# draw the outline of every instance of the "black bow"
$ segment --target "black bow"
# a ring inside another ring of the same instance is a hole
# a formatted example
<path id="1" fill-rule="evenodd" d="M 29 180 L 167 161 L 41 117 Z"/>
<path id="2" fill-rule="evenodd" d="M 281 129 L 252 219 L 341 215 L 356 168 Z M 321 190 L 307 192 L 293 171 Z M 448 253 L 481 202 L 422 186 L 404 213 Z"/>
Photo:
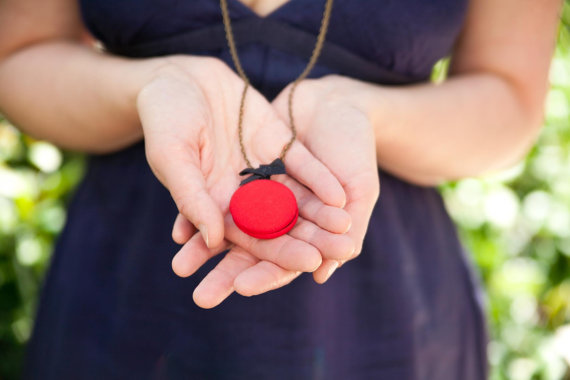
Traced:
<path id="1" fill-rule="evenodd" d="M 247 168 L 243 170 L 238 175 L 242 176 L 250 174 L 252 175 L 241 181 L 240 186 L 248 183 L 255 180 L 262 179 L 270 179 L 270 175 L 286 174 L 285 166 L 281 159 L 277 157 L 274 161 L 267 165 L 261 165 L 257 168 Z"/>

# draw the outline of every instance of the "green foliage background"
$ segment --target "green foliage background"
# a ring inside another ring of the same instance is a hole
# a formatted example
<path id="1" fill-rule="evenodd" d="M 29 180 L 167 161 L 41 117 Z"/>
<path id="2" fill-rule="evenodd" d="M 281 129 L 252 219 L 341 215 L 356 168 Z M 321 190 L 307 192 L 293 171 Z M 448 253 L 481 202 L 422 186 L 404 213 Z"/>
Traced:
<path id="1" fill-rule="evenodd" d="M 469 249 L 485 283 L 487 291 L 488 315 L 492 337 L 489 352 L 493 380 L 570 379 L 570 49 L 570 40 L 567 28 L 562 28 L 551 70 L 551 89 L 547 100 L 545 126 L 537 144 L 522 162 L 505 172 L 482 178 L 470 178 L 440 187 L 449 211 L 457 224 L 464 242 Z M 25 346 L 31 331 L 38 292 L 54 241 L 65 223 L 65 205 L 84 170 L 83 156 L 63 152 L 48 143 L 34 140 L 22 134 L 0 116 L 0 379 L 18 379 Z"/>

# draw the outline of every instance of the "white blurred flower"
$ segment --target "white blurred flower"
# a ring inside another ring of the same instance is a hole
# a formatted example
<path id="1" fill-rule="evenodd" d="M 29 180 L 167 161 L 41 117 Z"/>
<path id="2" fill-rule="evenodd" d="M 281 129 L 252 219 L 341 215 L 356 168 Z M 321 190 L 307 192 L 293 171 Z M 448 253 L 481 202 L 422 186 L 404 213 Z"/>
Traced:
<path id="1" fill-rule="evenodd" d="M 553 204 L 552 210 L 549 215 L 547 223 L 547 228 L 558 237 L 570 237 L 570 211 L 565 205 L 560 203 Z"/>
<path id="2" fill-rule="evenodd" d="M 544 338 L 537 349 L 537 353 L 543 368 L 542 367 L 543 376 L 547 379 L 562 379 L 566 372 L 567 366 L 565 361 L 559 353 L 555 337 L 550 336 Z"/>
<path id="3" fill-rule="evenodd" d="M 504 357 L 507 352 L 507 348 L 505 347 L 504 343 L 496 340 L 491 340 L 488 345 L 487 349 L 487 353 L 488 359 L 491 364 L 495 366 L 499 364 Z"/>
<path id="4" fill-rule="evenodd" d="M 568 102 L 565 94 L 563 91 L 556 89 L 551 89 L 548 94 L 546 102 L 547 115 L 551 117 L 567 120 L 570 113 Z"/>
<path id="5" fill-rule="evenodd" d="M 482 209 L 482 205 L 485 193 L 482 181 L 470 178 L 459 181 L 453 190 L 448 190 L 444 192 L 447 207 L 454 220 L 464 227 L 469 228 L 477 228 L 485 222 L 485 218 Z"/>
<path id="6" fill-rule="evenodd" d="M 484 196 L 484 190 L 482 182 L 479 180 L 471 178 L 467 178 L 469 179 L 462 180 L 457 184 L 456 191 L 457 197 L 460 202 L 466 205 L 479 205 Z"/>
<path id="7" fill-rule="evenodd" d="M 554 85 L 561 86 L 570 86 L 570 76 L 567 67 L 565 58 L 561 57 L 557 57 L 552 60 L 550 68 L 549 77 L 550 83 Z"/>
<path id="8" fill-rule="evenodd" d="M 56 170 L 61 166 L 62 160 L 62 155 L 59 149 L 49 143 L 45 142 L 35 142 L 30 146 L 29 153 L 29 158 L 32 163 L 39 169 L 44 172 L 52 172 Z"/>
<path id="9" fill-rule="evenodd" d="M 558 354 L 570 365 L 570 324 L 561 327 L 556 330 L 554 338 L 554 346 Z"/>
<path id="10" fill-rule="evenodd" d="M 4 196 L 8 198 L 14 198 L 22 196 L 29 197 L 33 197 L 37 192 L 37 183 L 35 175 L 31 171 L 25 170 L 16 170 L 0 166 L 0 196 Z"/>
<path id="11" fill-rule="evenodd" d="M 491 279 L 491 285 L 494 289 L 512 297 L 519 295 L 528 296 L 536 296 L 536 294 L 544 283 L 545 279 L 545 274 L 537 262 L 528 258 L 516 257 L 506 261 L 493 275 Z"/>
<path id="12" fill-rule="evenodd" d="M 523 325 L 534 324 L 538 319 L 537 309 L 537 305 L 536 300 L 532 297 L 521 295 L 514 298 L 510 308 L 510 313 L 514 321 L 518 323 Z"/>
<path id="13" fill-rule="evenodd" d="M 560 146 L 556 145 L 550 145 L 546 146 L 540 146 L 537 157 L 532 162 L 531 168 L 533 175 L 537 178 L 545 180 L 549 182 L 557 178 L 558 174 L 564 169 L 564 154 Z"/>
<path id="14" fill-rule="evenodd" d="M 41 259 L 42 255 L 42 247 L 39 241 L 32 236 L 28 236 L 20 239 L 17 243 L 16 252 L 16 256 L 18 260 L 22 265 L 29 266 L 37 263 Z"/>
<path id="15" fill-rule="evenodd" d="M 517 218 L 519 210 L 519 202 L 515 193 L 507 187 L 499 186 L 491 191 L 487 196 L 484 203 L 484 211 L 486 219 L 492 224 L 500 228 L 506 229 L 513 226 Z"/>
<path id="16" fill-rule="evenodd" d="M 547 218 L 548 218 L 551 206 L 551 198 L 549 194 L 543 191 L 533 191 L 526 196 L 523 201 L 522 211 L 525 217 L 531 222 L 540 226 L 543 225 Z"/>
<path id="17" fill-rule="evenodd" d="M 533 359 L 527 358 L 518 358 L 513 360 L 509 366 L 508 371 L 510 380 L 528 380 L 532 379 L 533 375 L 537 369 L 538 365 Z"/>

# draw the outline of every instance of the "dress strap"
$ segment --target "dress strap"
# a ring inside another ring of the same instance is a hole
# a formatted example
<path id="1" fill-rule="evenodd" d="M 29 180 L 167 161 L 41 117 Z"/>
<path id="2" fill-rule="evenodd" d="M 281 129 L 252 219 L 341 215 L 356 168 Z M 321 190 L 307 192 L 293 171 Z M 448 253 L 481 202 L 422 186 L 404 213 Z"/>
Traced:
<path id="1" fill-rule="evenodd" d="M 174 54 L 197 54 L 227 49 L 227 43 L 222 23 L 141 44 L 122 46 L 104 45 L 106 51 L 118 55 L 136 58 L 159 56 Z M 305 58 L 311 55 L 316 36 L 285 23 L 276 20 L 259 18 L 252 18 L 239 20 L 233 23 L 233 29 L 237 44 L 261 43 L 289 54 Z M 318 63 L 327 67 L 343 75 L 366 81 L 391 85 L 405 84 L 417 82 L 415 78 L 391 71 L 344 48 L 329 41 L 325 41 Z"/>

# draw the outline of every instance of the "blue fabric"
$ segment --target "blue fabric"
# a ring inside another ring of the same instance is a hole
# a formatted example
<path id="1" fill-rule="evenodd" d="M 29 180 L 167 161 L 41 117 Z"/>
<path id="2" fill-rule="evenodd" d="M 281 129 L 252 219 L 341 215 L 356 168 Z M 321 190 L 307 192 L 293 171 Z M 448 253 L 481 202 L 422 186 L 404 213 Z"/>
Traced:
<path id="1" fill-rule="evenodd" d="M 215 258 L 188 280 L 175 277 L 169 265 L 177 247 L 170 239 L 170 229 L 177 212 L 167 192 L 154 177 L 145 160 L 143 143 L 113 154 L 90 157 L 88 171 L 70 206 L 68 221 L 60 237 L 44 287 L 24 377 L 34 379 L 389 379 L 480 380 L 486 378 L 486 330 L 481 308 L 479 283 L 473 274 L 437 190 L 413 185 L 380 171 L 383 192 L 374 211 L 361 257 L 344 265 L 325 285 L 317 285 L 307 273 L 286 287 L 260 296 L 248 298 L 234 294 L 214 310 L 202 310 L 192 303 L 192 291 L 219 259 Z M 316 67 L 313 78 L 334 72 L 384 83 L 422 82 L 428 78 L 433 64 L 451 50 L 464 20 L 468 0 L 335 0 L 327 44 L 328 58 Z M 228 49 L 215 44 L 221 21 L 218 0 L 81 0 L 82 15 L 90 30 L 113 52 L 136 56 L 177 53 L 216 55 L 230 64 Z M 317 35 L 324 0 L 291 0 L 268 17 L 260 18 L 236 0 L 229 0 L 233 22 L 243 24 L 245 42 L 238 40 L 242 62 L 254 85 L 270 99 L 302 70 L 307 60 L 305 37 L 299 37 L 294 49 L 283 47 L 289 36 Z M 255 23 L 266 32 L 284 29 L 283 37 L 257 38 L 246 31 Z"/>

